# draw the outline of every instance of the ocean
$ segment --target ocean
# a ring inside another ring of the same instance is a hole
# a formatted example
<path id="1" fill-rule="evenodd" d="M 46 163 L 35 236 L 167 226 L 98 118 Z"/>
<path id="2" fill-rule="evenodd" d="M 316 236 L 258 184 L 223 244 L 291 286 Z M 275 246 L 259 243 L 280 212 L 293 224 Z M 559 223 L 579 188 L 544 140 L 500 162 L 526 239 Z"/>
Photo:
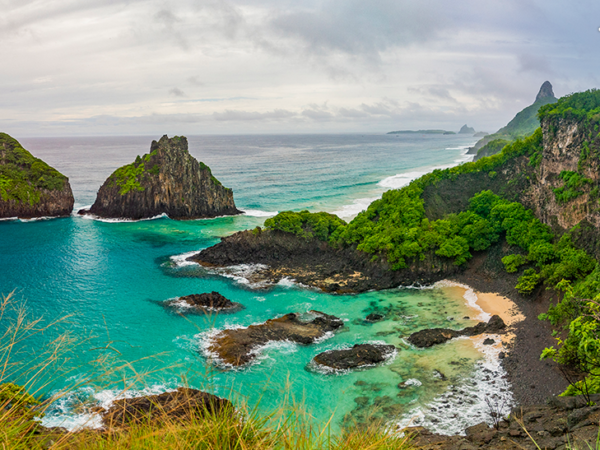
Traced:
<path id="1" fill-rule="evenodd" d="M 423 327 L 467 326 L 488 316 L 474 305 L 470 289 L 442 283 L 425 289 L 396 289 L 353 295 L 329 295 L 286 280 L 267 288 L 251 285 L 243 275 L 252 267 L 238 267 L 228 271 L 211 271 L 185 261 L 185 257 L 218 242 L 220 237 L 263 224 L 265 219 L 283 210 L 329 211 L 348 221 L 388 189 L 401 187 L 422 174 L 470 160 L 465 150 L 476 142 L 471 136 L 347 134 L 339 135 L 188 136 L 190 154 L 208 165 L 222 184 L 233 189 L 236 204 L 246 215 L 191 221 L 173 221 L 166 217 L 142 221 L 95 220 L 75 215 L 63 219 L 0 222 L 0 292 L 26 304 L 29 314 L 49 321 L 68 316 L 58 327 L 81 341 L 70 358 L 60 368 L 68 374 L 41 389 L 48 396 L 72 385 L 77 388 L 59 400 L 43 419 L 45 424 L 70 427 L 99 426 L 99 417 L 85 409 L 91 405 L 109 405 L 115 398 L 166 391 L 186 383 L 267 413 L 289 405 L 300 405 L 321 424 L 331 419 L 335 429 L 375 417 L 393 425 L 425 425 L 437 432 L 454 433 L 488 418 L 485 397 L 509 392 L 493 348 L 482 346 L 482 338 L 454 340 L 442 346 L 417 351 L 403 339 Z M 152 137 L 16 138 L 23 146 L 69 177 L 78 209 L 91 205 L 101 184 L 118 167 L 149 151 Z M 345 329 L 309 346 L 278 342 L 257 350 L 256 362 L 238 370 L 222 367 L 206 349 L 209 341 L 220 329 L 249 326 L 291 312 L 304 312 L 314 309 L 343 318 Z M 383 342 L 395 345 L 398 351 L 382 366 L 345 373 L 324 373 L 310 363 L 317 353 L 363 342 Z M 246 307 L 238 313 L 207 316 L 166 307 L 164 302 L 186 294 L 216 291 Z M 103 370 L 101 355 L 129 362 L 113 373 L 92 377 Z M 33 351 L 44 348 L 57 334 L 39 333 L 27 344 Z M 387 320 L 370 324 L 363 319 L 371 312 L 385 313 Z"/>

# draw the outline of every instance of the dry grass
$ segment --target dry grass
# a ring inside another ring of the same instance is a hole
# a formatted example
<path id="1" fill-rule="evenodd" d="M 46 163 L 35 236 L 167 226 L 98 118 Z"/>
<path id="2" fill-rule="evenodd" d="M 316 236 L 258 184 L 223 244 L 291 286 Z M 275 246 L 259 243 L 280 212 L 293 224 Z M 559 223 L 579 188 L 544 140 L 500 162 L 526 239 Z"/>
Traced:
<path id="1" fill-rule="evenodd" d="M 265 414 L 237 400 L 234 412 L 206 413 L 182 420 L 163 417 L 159 420 L 137 422 L 125 428 L 96 430 L 88 429 L 67 433 L 41 427 L 34 417 L 40 417 L 56 402 L 82 386 L 96 386 L 100 389 L 111 389 L 118 385 L 120 389 L 126 390 L 140 384 L 148 374 L 160 369 L 139 373 L 135 370 L 135 363 L 121 361 L 108 335 L 106 345 L 95 349 L 97 355 L 87 363 L 84 371 L 75 355 L 85 348 L 89 350 L 93 336 L 75 338 L 68 330 L 69 317 L 47 322 L 29 315 L 25 304 L 18 304 L 12 294 L 0 298 L 0 450 L 56 449 L 93 450 L 145 449 L 219 449 L 262 450 L 266 449 L 389 450 L 410 450 L 405 438 L 397 438 L 376 425 L 366 429 L 353 428 L 332 436 L 330 423 L 318 425 L 304 412 L 304 408 L 284 396 L 283 405 L 271 414 Z M 42 348 L 34 347 L 31 342 L 44 333 L 46 345 Z M 90 374 L 69 384 L 65 383 L 69 376 L 83 372 Z M 33 400 L 48 392 L 55 392 L 52 396 L 39 401 Z M 25 390 L 15 396 L 15 385 L 22 386 Z M 69 386 L 59 391 L 53 390 L 57 384 Z M 161 354 L 155 357 L 159 362 Z"/>

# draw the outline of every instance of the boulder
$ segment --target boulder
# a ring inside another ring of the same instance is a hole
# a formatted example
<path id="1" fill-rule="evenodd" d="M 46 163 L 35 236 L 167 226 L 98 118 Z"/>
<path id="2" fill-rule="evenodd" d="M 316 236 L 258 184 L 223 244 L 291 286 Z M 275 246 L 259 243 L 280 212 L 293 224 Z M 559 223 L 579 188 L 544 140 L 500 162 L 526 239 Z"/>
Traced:
<path id="1" fill-rule="evenodd" d="M 315 357 L 313 361 L 317 364 L 338 370 L 344 370 L 364 367 L 373 366 L 386 360 L 395 350 L 394 345 L 368 344 L 356 344 L 350 349 L 332 350 L 321 353 Z"/>
<path id="2" fill-rule="evenodd" d="M 481 322 L 474 326 L 465 328 L 461 330 L 455 330 L 442 328 L 428 329 L 422 330 L 412 334 L 407 340 L 413 345 L 420 348 L 425 348 L 446 342 L 451 339 L 461 336 L 474 336 L 486 333 L 495 334 L 502 332 L 506 326 L 504 322 L 498 315 L 494 315 L 487 323 Z"/>

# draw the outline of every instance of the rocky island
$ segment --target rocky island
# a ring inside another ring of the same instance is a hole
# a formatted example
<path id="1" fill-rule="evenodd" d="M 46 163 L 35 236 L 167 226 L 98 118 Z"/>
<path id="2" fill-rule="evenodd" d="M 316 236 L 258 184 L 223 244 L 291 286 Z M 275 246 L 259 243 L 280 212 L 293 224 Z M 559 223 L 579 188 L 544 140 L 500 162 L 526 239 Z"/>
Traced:
<path id="1" fill-rule="evenodd" d="M 89 214 L 104 218 L 123 218 L 136 220 L 154 217 L 164 214 L 175 220 L 210 218 L 220 216 L 242 214 L 235 206 L 232 190 L 223 186 L 212 174 L 210 168 L 189 154 L 187 140 L 184 136 L 169 138 L 165 135 L 158 142 L 153 140 L 149 153 L 142 157 L 138 156 L 134 162 L 118 169 L 109 176 L 98 192 L 96 200 L 89 210 L 81 210 L 79 214 Z"/>
<path id="2" fill-rule="evenodd" d="M 13 218 L 65 217 L 71 214 L 74 203 L 74 198 L 68 178 L 22 147 L 18 141 L 7 134 L 0 132 L 0 219 Z"/>
<path id="3" fill-rule="evenodd" d="M 313 359 L 315 364 L 337 370 L 346 370 L 360 368 L 372 367 L 385 361 L 393 355 L 396 350 L 394 346 L 390 345 L 376 344 L 356 344 L 350 349 L 332 350 L 321 353 Z"/>

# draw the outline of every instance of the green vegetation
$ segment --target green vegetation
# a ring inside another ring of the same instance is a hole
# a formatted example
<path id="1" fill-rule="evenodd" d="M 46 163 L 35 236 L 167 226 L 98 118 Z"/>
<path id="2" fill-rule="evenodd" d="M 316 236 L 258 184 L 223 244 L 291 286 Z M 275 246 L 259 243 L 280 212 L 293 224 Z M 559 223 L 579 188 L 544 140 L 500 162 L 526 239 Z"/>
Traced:
<path id="1" fill-rule="evenodd" d="M 557 202 L 562 203 L 566 203 L 578 197 L 584 193 L 580 188 L 587 184 L 592 184 L 592 180 L 584 177 L 579 173 L 571 171 L 562 171 L 559 176 L 564 182 L 564 186 L 553 190 Z"/>
<path id="2" fill-rule="evenodd" d="M 337 239 L 340 231 L 347 223 L 335 215 L 323 212 L 311 213 L 305 210 L 298 213 L 289 211 L 283 212 L 265 221 L 265 227 L 269 229 L 282 231 L 294 234 L 305 239 L 310 239 L 314 237 L 322 241 L 334 243 Z"/>
<path id="3" fill-rule="evenodd" d="M 510 143 L 510 141 L 505 139 L 494 139 L 488 143 L 478 150 L 477 155 L 478 158 L 486 157 L 487 156 L 491 156 L 500 153 L 504 147 Z"/>
<path id="4" fill-rule="evenodd" d="M 141 157 L 138 155 L 133 163 L 123 166 L 118 169 L 111 175 L 109 183 L 118 186 L 120 195 L 124 195 L 131 191 L 144 191 L 145 189 L 141 183 L 148 175 L 152 175 L 157 176 L 160 172 L 160 166 L 156 164 L 150 165 L 151 158 L 157 154 L 157 150 L 152 151 L 152 152 Z"/>
<path id="5" fill-rule="evenodd" d="M 40 202 L 44 190 L 53 191 L 62 191 L 65 185 L 66 177 L 40 159 L 36 158 L 21 146 L 18 141 L 4 133 L 0 133 L 0 198 L 5 201 L 14 201 L 18 204 L 25 204 L 34 205 Z"/>
<path id="6" fill-rule="evenodd" d="M 545 118 L 552 119 L 560 118 L 565 119 L 574 119 L 578 121 L 590 121 L 597 122 L 600 118 L 600 90 L 596 89 L 592 89 L 584 92 L 571 94 L 561 98 L 555 103 L 546 105 L 541 108 L 538 113 L 540 120 Z"/>

